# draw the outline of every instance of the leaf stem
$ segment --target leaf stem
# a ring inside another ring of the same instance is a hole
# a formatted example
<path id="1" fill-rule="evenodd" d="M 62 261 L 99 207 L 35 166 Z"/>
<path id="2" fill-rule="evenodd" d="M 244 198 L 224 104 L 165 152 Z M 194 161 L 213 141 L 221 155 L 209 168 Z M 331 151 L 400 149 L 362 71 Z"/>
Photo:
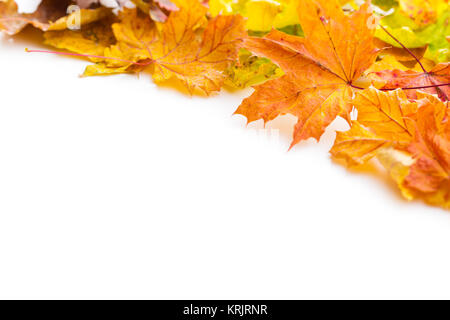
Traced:
<path id="1" fill-rule="evenodd" d="M 446 83 L 442 84 L 438 84 L 425 86 L 412 87 L 396 88 L 382 88 L 377 90 L 384 91 L 392 91 L 397 89 L 408 90 L 417 90 L 431 88 L 437 88 L 441 87 L 448 86 L 450 85 L 450 83 Z M 350 84 L 351 87 L 355 89 L 363 90 L 367 88 L 365 88 L 356 86 L 352 84 Z"/>
<path id="2" fill-rule="evenodd" d="M 61 55 L 68 56 L 76 56 L 81 57 L 94 58 L 110 60 L 114 60 L 122 62 L 129 63 L 135 65 L 146 66 L 150 65 L 153 61 L 147 62 L 136 62 L 124 59 L 113 57 L 109 57 L 94 55 L 82 54 L 66 52 L 49 51 L 45 50 L 30 50 L 27 48 L 24 50 L 29 53 L 44 53 Z"/>
<path id="3" fill-rule="evenodd" d="M 450 83 L 447 83 L 443 84 L 438 84 L 426 86 L 411 87 L 401 88 L 399 89 L 406 90 L 417 90 L 431 88 L 437 88 L 445 86 L 449 86 L 450 84 Z M 395 88 L 386 88 L 382 89 L 379 90 L 383 91 L 391 91 L 397 89 Z"/>
<path id="4" fill-rule="evenodd" d="M 393 35 L 384 27 L 380 24 L 380 28 L 384 31 L 394 40 L 404 48 L 418 63 L 422 69 L 425 73 L 429 73 L 428 72 L 423 65 L 416 55 L 408 48 L 402 43 Z"/>

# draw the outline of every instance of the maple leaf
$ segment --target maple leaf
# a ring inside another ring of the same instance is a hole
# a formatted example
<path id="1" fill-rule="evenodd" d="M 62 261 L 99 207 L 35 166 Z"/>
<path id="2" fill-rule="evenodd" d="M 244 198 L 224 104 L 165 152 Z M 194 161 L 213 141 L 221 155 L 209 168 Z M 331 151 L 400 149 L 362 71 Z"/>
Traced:
<path id="1" fill-rule="evenodd" d="M 401 89 L 384 93 L 372 87 L 356 94 L 355 102 L 358 106 L 358 120 L 353 122 L 350 130 L 346 132 L 339 132 L 334 145 L 330 152 L 334 158 L 343 160 L 350 166 L 363 164 L 375 157 L 383 164 L 397 182 L 403 194 L 409 199 L 422 198 L 431 203 L 450 208 L 450 126 L 449 122 L 450 116 L 449 102 L 444 102 L 432 95 L 421 92 L 417 93 L 417 100 L 411 102 Z"/>
<path id="2" fill-rule="evenodd" d="M 450 83 L 450 63 L 440 63 L 433 68 L 430 72 L 419 72 L 411 70 L 404 71 L 395 69 L 393 70 L 386 70 L 375 72 L 377 77 L 385 82 L 383 89 L 390 90 L 388 89 L 405 88 L 417 88 L 431 94 L 436 94 L 444 101 L 448 101 L 450 98 L 450 85 L 445 85 Z M 407 94 L 410 99 L 417 99 L 417 90 L 408 90 Z M 420 87 L 425 87 L 421 89 Z"/>
<path id="3" fill-rule="evenodd" d="M 105 55 L 110 58 L 103 63 L 88 69 L 85 75 L 93 75 L 117 72 L 117 68 L 122 68 L 119 72 L 125 70 L 130 66 L 153 66 L 153 77 L 156 82 L 160 82 L 175 78 L 182 80 L 191 93 L 196 89 L 200 89 L 207 93 L 220 90 L 226 76 L 225 71 L 237 58 L 242 39 L 246 36 L 243 17 L 239 16 L 219 16 L 206 22 L 206 8 L 195 0 L 189 0 L 189 5 L 171 14 L 166 23 L 161 25 L 159 31 L 153 22 L 146 16 L 141 15 L 135 10 L 126 10 L 121 14 L 121 22 L 113 24 L 114 34 L 117 40 L 117 44 L 105 50 Z M 197 30 L 202 30 L 199 37 Z"/>
<path id="4" fill-rule="evenodd" d="M 261 118 L 266 122 L 286 113 L 290 113 L 298 118 L 294 131 L 292 146 L 301 141 L 312 137 L 318 140 L 330 123 L 339 115 L 347 118 L 352 106 L 350 102 L 355 89 L 353 84 L 375 60 L 377 53 L 373 41 L 374 31 L 368 23 L 373 16 L 367 2 L 358 11 L 348 15 L 343 12 L 337 0 L 301 0 L 298 9 L 299 20 L 305 34 L 305 38 L 293 36 L 274 30 L 263 38 L 250 38 L 245 41 L 245 47 L 256 54 L 267 57 L 279 65 L 284 72 L 284 76 L 255 87 L 255 92 L 240 105 L 235 114 L 245 115 L 250 123 Z"/>
<path id="5" fill-rule="evenodd" d="M 156 83 L 175 78 L 182 81 L 191 93 L 198 89 L 208 94 L 219 89 L 225 84 L 236 87 L 265 82 L 255 87 L 255 92 L 240 105 L 235 113 L 245 115 L 249 122 L 262 119 L 266 122 L 288 113 L 297 117 L 291 146 L 308 138 L 319 139 L 329 124 L 338 116 L 344 117 L 352 126 L 347 132 L 339 132 L 330 154 L 350 166 L 363 164 L 375 158 L 385 167 L 408 199 L 421 198 L 430 203 L 450 209 L 450 120 L 449 98 L 450 66 L 448 62 L 449 22 L 448 0 L 375 0 L 378 5 L 394 13 L 382 19 L 383 23 L 376 31 L 370 0 L 354 12 L 357 2 L 341 0 L 210 0 L 210 12 L 205 3 L 197 0 L 43 0 L 33 14 L 20 14 L 14 0 L 0 0 L 0 28 L 13 35 L 29 24 L 44 31 L 45 43 L 74 53 L 52 52 L 66 55 L 85 56 L 95 63 L 86 68 L 84 75 L 99 75 L 150 70 Z M 81 6 L 82 30 L 68 30 L 67 6 L 73 2 Z M 262 35 L 271 28 L 279 28 L 260 38 L 254 37 L 247 38 L 246 27 L 252 30 L 253 35 Z M 353 107 L 358 110 L 358 119 L 351 122 L 349 114 Z M 133 1 L 137 8 L 124 8 Z M 246 22 L 236 11 L 248 17 Z M 363 89 L 371 84 L 378 88 Z M 223 10 L 228 16 L 219 15 Z M 104 7 L 120 9 L 114 11 Z"/>
<path id="6" fill-rule="evenodd" d="M 31 14 L 22 14 L 18 13 L 18 7 L 14 0 L 0 1 L 0 29 L 5 31 L 11 35 L 18 33 L 29 24 L 44 31 L 59 30 L 63 30 L 68 28 L 68 22 L 78 13 L 74 13 L 67 15 L 67 8 L 71 1 L 49 0 L 43 0 L 36 11 Z M 81 25 L 88 24 L 103 18 L 109 14 L 109 10 L 102 8 L 98 8 L 96 9 L 83 9 L 80 11 Z"/>
<path id="7" fill-rule="evenodd" d="M 422 106 L 418 111 L 415 118 L 416 130 L 416 134 L 413 140 L 407 147 L 402 149 L 410 159 L 405 158 L 405 153 L 400 154 L 398 150 L 390 150 L 380 153 L 378 158 L 388 171 L 397 183 L 402 193 L 406 198 L 411 200 L 417 198 L 424 199 L 427 203 L 445 208 L 450 210 L 450 124 L 448 120 L 450 116 L 449 102 L 443 102 L 435 97 L 424 93 L 418 93 Z"/>
<path id="8" fill-rule="evenodd" d="M 444 103 L 432 97 L 428 97 L 426 104 L 419 109 L 417 116 L 417 132 L 415 140 L 405 150 L 410 153 L 416 162 L 410 167 L 410 172 L 403 182 L 402 187 L 410 190 L 414 193 L 424 197 L 429 201 L 435 202 L 436 200 L 445 207 L 450 208 L 450 115 L 449 102 Z"/>
<path id="9" fill-rule="evenodd" d="M 387 92 L 383 92 L 374 88 L 370 88 L 363 91 L 358 92 L 354 100 L 354 104 L 358 107 L 358 117 L 357 121 L 352 121 L 352 126 L 350 130 L 345 132 L 338 132 L 334 146 L 330 151 L 334 158 L 345 160 L 348 165 L 356 165 L 363 164 L 375 156 L 376 156 L 379 149 L 389 147 L 409 144 L 413 140 L 415 128 L 413 123 L 409 119 L 417 110 L 418 106 L 416 102 L 410 102 L 407 97 L 404 91 L 398 90 Z"/>

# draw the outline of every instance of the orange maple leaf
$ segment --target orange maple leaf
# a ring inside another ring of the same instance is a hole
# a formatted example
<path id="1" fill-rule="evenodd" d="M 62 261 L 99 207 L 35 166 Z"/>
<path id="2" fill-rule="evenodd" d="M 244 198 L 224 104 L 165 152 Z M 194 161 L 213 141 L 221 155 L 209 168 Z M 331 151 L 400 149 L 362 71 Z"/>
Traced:
<path id="1" fill-rule="evenodd" d="M 371 87 L 358 93 L 354 101 L 358 104 L 358 120 L 352 122 L 352 128 L 346 132 L 338 132 L 334 147 L 330 151 L 334 158 L 343 159 L 349 165 L 360 165 L 375 157 L 385 166 L 396 181 L 405 196 L 410 199 L 417 198 L 423 198 L 428 202 L 450 209 L 450 115 L 449 102 L 443 102 L 435 96 L 421 92 L 417 92 L 417 101 L 410 101 L 403 90 L 398 90 L 387 92 L 383 92 Z"/>
<path id="2" fill-rule="evenodd" d="M 256 54 L 267 57 L 279 65 L 286 74 L 282 77 L 255 87 L 253 95 L 243 101 L 235 113 L 245 115 L 250 123 L 261 118 L 266 122 L 284 114 L 289 113 L 299 118 L 294 130 L 292 146 L 303 140 L 310 138 L 319 139 L 329 124 L 339 115 L 349 119 L 348 115 L 352 108 L 351 100 L 356 89 L 354 84 L 366 69 L 375 61 L 377 54 L 373 39 L 374 29 L 370 23 L 373 16 L 370 9 L 370 2 L 363 5 L 359 11 L 346 15 L 337 0 L 300 0 L 298 10 L 299 20 L 305 33 L 305 38 L 296 37 L 274 30 L 263 38 L 250 38 L 245 41 L 245 47 Z"/>
<path id="3" fill-rule="evenodd" d="M 424 100 L 423 106 L 419 110 L 416 117 L 417 131 L 414 141 L 405 150 L 410 153 L 415 161 L 411 167 L 409 173 L 401 184 L 404 189 L 409 190 L 416 196 L 424 197 L 427 201 L 450 208 L 450 113 L 449 102 L 444 103 L 435 97 L 429 96 Z M 426 96 L 419 93 L 419 98 Z"/>

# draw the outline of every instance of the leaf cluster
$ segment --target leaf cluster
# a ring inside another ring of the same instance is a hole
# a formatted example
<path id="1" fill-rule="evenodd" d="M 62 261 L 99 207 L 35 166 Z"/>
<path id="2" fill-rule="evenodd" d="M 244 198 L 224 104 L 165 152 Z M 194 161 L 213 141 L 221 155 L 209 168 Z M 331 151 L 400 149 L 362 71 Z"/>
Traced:
<path id="1" fill-rule="evenodd" d="M 403 195 L 409 199 L 421 198 L 429 203 L 450 209 L 450 12 L 448 0 L 207 0 L 42 0 L 35 13 L 21 14 L 15 0 L 0 0 L 0 29 L 13 36 L 29 25 L 42 30 L 46 45 L 62 50 L 55 53 L 85 57 L 93 63 L 85 69 L 84 76 L 137 72 L 150 72 L 155 82 L 178 81 L 192 94 L 217 92 L 224 86 L 238 88 L 253 86 L 254 92 L 237 108 L 236 113 L 245 116 L 249 122 L 260 120 L 267 122 L 287 113 L 297 117 L 291 148 L 308 138 L 319 140 L 329 125 L 338 117 L 344 118 L 351 128 L 345 132 L 339 132 L 330 153 L 335 160 L 348 166 L 361 166 L 377 160 L 398 184 Z M 77 17 L 81 26 L 77 31 L 67 27 Z M 76 4 L 82 11 L 67 14 L 67 6 Z"/>

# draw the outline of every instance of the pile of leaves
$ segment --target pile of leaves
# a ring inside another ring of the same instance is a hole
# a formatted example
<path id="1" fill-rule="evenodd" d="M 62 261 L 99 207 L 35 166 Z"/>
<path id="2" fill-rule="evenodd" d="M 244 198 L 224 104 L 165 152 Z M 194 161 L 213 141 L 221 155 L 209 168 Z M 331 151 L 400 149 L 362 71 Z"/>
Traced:
<path id="1" fill-rule="evenodd" d="M 337 162 L 350 166 L 361 166 L 371 161 L 378 161 L 396 182 L 406 199 L 420 198 L 431 204 L 450 209 L 450 17 L 449 0 L 375 0 L 371 1 L 319 0 L 63 0 L 42 0 L 35 13 L 21 14 L 15 0 L 0 0 L 0 28 L 10 35 L 16 34 L 29 25 L 42 30 L 46 45 L 58 48 L 53 53 L 87 57 L 92 63 L 85 70 L 83 76 L 136 72 L 150 72 L 157 83 L 173 80 L 181 82 L 190 94 L 210 94 L 221 90 L 223 86 L 238 88 L 253 86 L 255 91 L 235 110 L 250 122 L 262 119 L 265 123 L 285 114 L 291 114 L 297 118 L 291 147 L 310 138 L 319 140 L 329 125 L 338 117 L 346 118 L 351 130 L 338 133 L 330 154 Z M 77 30 L 68 29 L 67 22 L 79 13 L 81 29 Z M 66 14 L 69 5 L 78 5 L 82 11 Z"/>

